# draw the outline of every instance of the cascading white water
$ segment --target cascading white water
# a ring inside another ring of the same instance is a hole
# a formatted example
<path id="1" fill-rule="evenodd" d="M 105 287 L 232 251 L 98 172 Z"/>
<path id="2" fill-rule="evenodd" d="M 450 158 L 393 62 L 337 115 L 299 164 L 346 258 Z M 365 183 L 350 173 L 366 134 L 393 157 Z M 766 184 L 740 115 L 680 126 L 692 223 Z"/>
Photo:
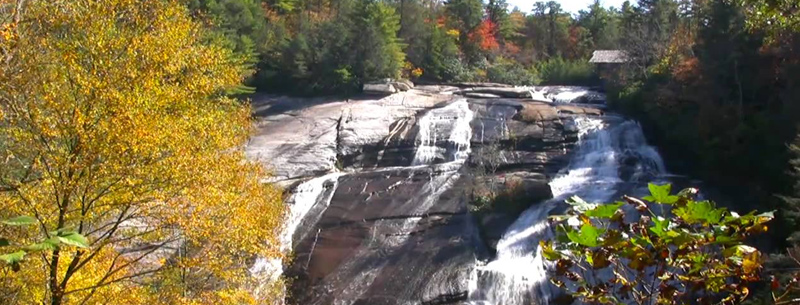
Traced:
<path id="1" fill-rule="evenodd" d="M 330 192 L 325 198 L 319 198 L 325 194 L 326 185 L 330 184 L 335 190 L 338 178 L 345 174 L 336 172 L 309 180 L 300 184 L 294 189 L 293 193 L 286 202 L 289 207 L 289 212 L 286 221 L 286 225 L 282 230 L 280 238 L 282 251 L 292 250 L 293 236 L 298 227 L 311 209 L 318 203 L 324 204 L 327 206 L 330 202 L 334 192 Z M 258 258 L 254 264 L 250 269 L 250 273 L 257 277 L 268 278 L 273 281 L 283 274 L 283 268 L 281 259 L 274 259 Z"/>
<path id="2" fill-rule="evenodd" d="M 497 245 L 497 256 L 495 260 L 477 268 L 471 277 L 469 298 L 472 304 L 512 305 L 533 304 L 547 304 L 551 293 L 546 274 L 547 264 L 543 259 L 538 244 L 540 240 L 553 238 L 553 234 L 547 222 L 548 213 L 570 196 L 577 195 L 590 202 L 607 202 L 629 182 L 634 182 L 640 178 L 666 174 L 662 159 L 654 148 L 647 145 L 639 124 L 631 121 L 623 121 L 618 118 L 599 118 L 575 117 L 574 121 L 579 137 L 579 142 L 569 166 L 560 173 L 550 184 L 554 199 L 539 204 L 526 211 L 511 225 Z"/>
<path id="3" fill-rule="evenodd" d="M 422 116 L 418 122 L 417 148 L 412 165 L 420 165 L 429 164 L 438 159 L 446 161 L 462 161 L 468 158 L 470 151 L 470 143 L 472 132 L 470 124 L 473 118 L 473 112 L 469 109 L 469 105 L 465 99 L 461 99 L 444 107 L 433 109 Z M 438 143 L 445 140 L 447 143 Z"/>
<path id="4" fill-rule="evenodd" d="M 544 94 L 544 96 L 555 103 L 571 103 L 582 100 L 601 101 L 605 100 L 605 95 L 596 91 L 591 90 L 584 88 L 572 88 L 568 87 L 566 88 L 561 88 L 554 92 Z"/>
<path id="5" fill-rule="evenodd" d="M 282 245 L 283 249 L 292 249 L 292 237 L 294 233 L 311 208 L 318 202 L 329 206 L 332 195 L 332 191 L 326 198 L 320 198 L 324 193 L 326 189 L 326 184 L 333 184 L 329 186 L 335 189 L 339 177 L 345 174 L 337 172 L 311 179 L 297 186 L 294 190 L 292 196 L 286 201 L 289 206 L 289 211 L 286 226 L 281 237 Z"/>

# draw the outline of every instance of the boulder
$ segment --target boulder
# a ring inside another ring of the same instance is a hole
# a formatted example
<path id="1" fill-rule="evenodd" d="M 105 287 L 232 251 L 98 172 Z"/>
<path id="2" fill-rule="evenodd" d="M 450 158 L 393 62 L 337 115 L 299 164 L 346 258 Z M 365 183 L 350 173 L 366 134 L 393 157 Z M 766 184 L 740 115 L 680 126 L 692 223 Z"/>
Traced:
<path id="1" fill-rule="evenodd" d="M 399 80 L 398 83 L 401 83 L 405 85 L 410 89 L 415 87 L 414 83 L 409 80 L 403 79 L 404 80 Z"/>
<path id="2" fill-rule="evenodd" d="M 254 97 L 251 102 L 257 118 L 256 123 L 256 130 L 250 139 L 245 149 L 245 154 L 250 160 L 263 163 L 266 168 L 271 171 L 275 180 L 282 180 L 313 176 L 328 172 L 334 169 L 337 155 L 337 125 L 343 109 L 348 103 L 341 100 L 305 99 L 297 99 L 282 97 L 271 98 L 267 97 Z"/>
<path id="3" fill-rule="evenodd" d="M 407 83 L 403 82 L 395 82 L 391 84 L 399 91 L 401 91 L 403 92 L 411 90 L 413 87 L 414 86 L 409 86 Z"/>
<path id="4" fill-rule="evenodd" d="M 393 84 L 389 83 L 367 83 L 363 85 L 363 93 L 368 94 L 387 95 L 397 93 L 398 91 Z"/>
<path id="5" fill-rule="evenodd" d="M 428 93 L 451 94 L 455 92 L 460 90 L 460 88 L 454 86 L 438 85 L 417 85 L 413 88 L 416 90 L 422 91 Z"/>
<path id="6" fill-rule="evenodd" d="M 477 261 L 485 258 L 523 209 L 552 197 L 547 179 L 564 167 L 563 160 L 578 137 L 570 114 L 585 114 L 601 111 L 575 105 L 557 105 L 548 101 L 531 101 L 535 87 L 520 88 L 490 84 L 461 89 L 445 86 L 415 86 L 407 81 L 383 80 L 364 85 L 365 92 L 387 96 L 342 101 L 333 99 L 305 102 L 289 99 L 265 102 L 254 97 L 253 108 L 258 130 L 245 149 L 250 160 L 282 165 L 272 171 L 280 183 L 291 188 L 299 182 L 336 171 L 336 176 L 308 192 L 293 192 L 286 204 L 306 204 L 311 208 L 293 233 L 292 249 L 296 259 L 285 268 L 286 275 L 294 279 L 290 289 L 291 301 L 301 304 L 455 304 L 466 301 L 472 272 Z M 469 213 L 470 191 L 480 173 L 471 171 L 484 156 L 499 160 L 498 165 L 482 177 L 504 194 L 498 203 L 503 207 L 478 216 Z M 451 162 L 421 166 L 409 166 L 422 147 L 432 148 L 437 155 L 459 153 L 463 145 L 471 151 L 467 164 Z M 456 127 L 472 136 L 468 146 L 450 141 Z M 424 132 L 436 134 L 426 143 L 420 135 Z M 455 98 L 447 93 L 454 91 L 473 99 Z M 454 103 L 459 111 L 441 111 Z M 464 110 L 464 99 L 470 111 Z"/>
<path id="7" fill-rule="evenodd" d="M 558 105 L 556 107 L 559 113 L 570 114 L 577 114 L 590 115 L 599 116 L 603 114 L 603 110 L 593 107 L 586 107 L 574 105 Z"/>
<path id="8" fill-rule="evenodd" d="M 403 92 L 411 90 L 415 86 L 412 82 L 408 80 L 400 80 L 385 79 L 378 81 L 365 83 L 362 88 L 364 93 L 368 94 L 383 95 L 387 95 L 399 92 Z"/>
<path id="9" fill-rule="evenodd" d="M 527 103 L 524 103 L 521 109 L 515 118 L 521 121 L 531 123 L 535 122 L 548 121 L 559 120 L 559 115 L 557 109 L 551 105 L 546 103 L 536 102 L 531 102 Z"/>

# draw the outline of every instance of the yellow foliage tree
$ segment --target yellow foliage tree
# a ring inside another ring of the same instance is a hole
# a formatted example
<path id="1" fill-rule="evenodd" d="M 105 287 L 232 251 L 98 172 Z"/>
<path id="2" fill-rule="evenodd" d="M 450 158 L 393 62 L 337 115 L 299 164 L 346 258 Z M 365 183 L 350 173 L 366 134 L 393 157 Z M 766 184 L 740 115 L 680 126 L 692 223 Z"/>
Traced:
<path id="1" fill-rule="evenodd" d="M 245 75 L 231 51 L 208 39 L 177 0 L 0 0 L 0 205 L 0 219 L 26 214 L 36 218 L 36 227 L 0 227 L 0 236 L 13 236 L 17 246 L 35 244 L 46 250 L 28 254 L 17 273 L 4 266 L 0 273 L 0 304 L 266 304 L 279 294 L 254 292 L 273 286 L 247 273 L 255 257 L 281 258 L 278 236 L 284 215 L 279 190 L 259 182 L 266 176 L 258 165 L 244 161 L 242 148 L 250 131 L 250 107 L 223 95 L 224 90 L 237 86 Z M 68 239 L 59 239 L 60 232 L 73 231 L 87 237 L 88 248 L 71 247 Z"/>

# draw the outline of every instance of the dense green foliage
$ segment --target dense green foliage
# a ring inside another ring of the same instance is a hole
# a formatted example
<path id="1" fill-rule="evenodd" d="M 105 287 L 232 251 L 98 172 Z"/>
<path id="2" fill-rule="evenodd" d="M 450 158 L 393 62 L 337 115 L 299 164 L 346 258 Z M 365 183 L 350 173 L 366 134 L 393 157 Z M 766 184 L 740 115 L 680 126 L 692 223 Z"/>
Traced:
<path id="1" fill-rule="evenodd" d="M 573 61 L 565 60 L 560 57 L 556 57 L 542 62 L 537 66 L 541 76 L 543 84 L 548 85 L 572 84 L 579 85 L 590 85 L 597 82 L 597 78 L 594 66 L 586 61 Z"/>
<path id="2" fill-rule="evenodd" d="M 737 302 L 750 295 L 747 283 L 758 280 L 761 267 L 761 255 L 758 250 L 743 243 L 747 238 L 767 230 L 766 223 L 773 218 L 773 213 L 740 215 L 723 208 L 717 208 L 712 201 L 695 201 L 696 189 L 686 189 L 675 195 L 671 194 L 671 186 L 650 184 L 651 195 L 641 199 L 625 196 L 623 201 L 610 204 L 592 204 L 575 197 L 570 200 L 571 207 L 566 215 L 553 217 L 558 229 L 559 242 L 541 241 L 542 251 L 547 260 L 556 261 L 555 276 L 551 278 L 553 283 L 566 289 L 583 303 L 602 304 L 709 304 Z"/>
<path id="3" fill-rule="evenodd" d="M 505 0 L 452 0 L 443 2 L 423 0 L 190 0 L 189 6 L 199 18 L 206 21 L 214 31 L 213 37 L 226 41 L 256 72 L 248 84 L 265 91 L 304 94 L 350 93 L 356 91 L 361 83 L 388 78 L 407 78 L 415 80 L 440 82 L 487 81 L 526 85 L 538 84 L 543 81 L 549 84 L 596 84 L 597 80 L 586 61 L 594 48 L 617 48 L 620 41 L 617 25 L 623 23 L 621 11 L 603 7 L 598 0 L 586 10 L 573 16 L 563 10 L 556 1 L 539 2 L 511 11 Z"/>

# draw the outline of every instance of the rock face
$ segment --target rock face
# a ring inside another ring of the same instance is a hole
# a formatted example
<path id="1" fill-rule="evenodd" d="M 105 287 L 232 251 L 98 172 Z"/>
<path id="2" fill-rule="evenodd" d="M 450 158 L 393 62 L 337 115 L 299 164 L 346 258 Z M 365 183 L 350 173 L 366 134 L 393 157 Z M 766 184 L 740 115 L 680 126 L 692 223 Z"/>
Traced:
<path id="1" fill-rule="evenodd" d="M 335 168 L 338 127 L 339 120 L 346 102 L 342 101 L 323 99 L 296 99 L 261 97 L 255 97 L 252 107 L 258 119 L 255 133 L 246 147 L 246 154 L 249 159 L 261 162 L 268 166 L 276 179 L 281 180 L 297 178 L 311 177 L 329 172 Z"/>
<path id="2" fill-rule="evenodd" d="M 498 98 L 487 95 L 472 95 L 488 98 L 466 98 L 452 95 L 453 87 L 422 86 L 378 99 L 368 97 L 350 100 L 255 97 L 253 103 L 258 131 L 245 150 L 251 159 L 274 165 L 274 180 L 290 187 L 287 202 L 293 212 L 285 243 L 293 249 L 294 261 L 284 269 L 292 279 L 290 304 L 454 304 L 466 300 L 468 279 L 477 262 L 492 255 L 494 245 L 519 212 L 512 209 L 497 209 L 491 213 L 473 214 L 469 206 L 478 199 L 476 184 L 494 190 L 515 189 L 510 195 L 526 207 L 550 198 L 549 179 L 564 163 L 577 138 L 573 115 L 601 115 L 602 110 L 589 107 L 537 101 L 521 98 Z M 496 86 L 492 90 L 510 91 L 519 89 Z"/>

